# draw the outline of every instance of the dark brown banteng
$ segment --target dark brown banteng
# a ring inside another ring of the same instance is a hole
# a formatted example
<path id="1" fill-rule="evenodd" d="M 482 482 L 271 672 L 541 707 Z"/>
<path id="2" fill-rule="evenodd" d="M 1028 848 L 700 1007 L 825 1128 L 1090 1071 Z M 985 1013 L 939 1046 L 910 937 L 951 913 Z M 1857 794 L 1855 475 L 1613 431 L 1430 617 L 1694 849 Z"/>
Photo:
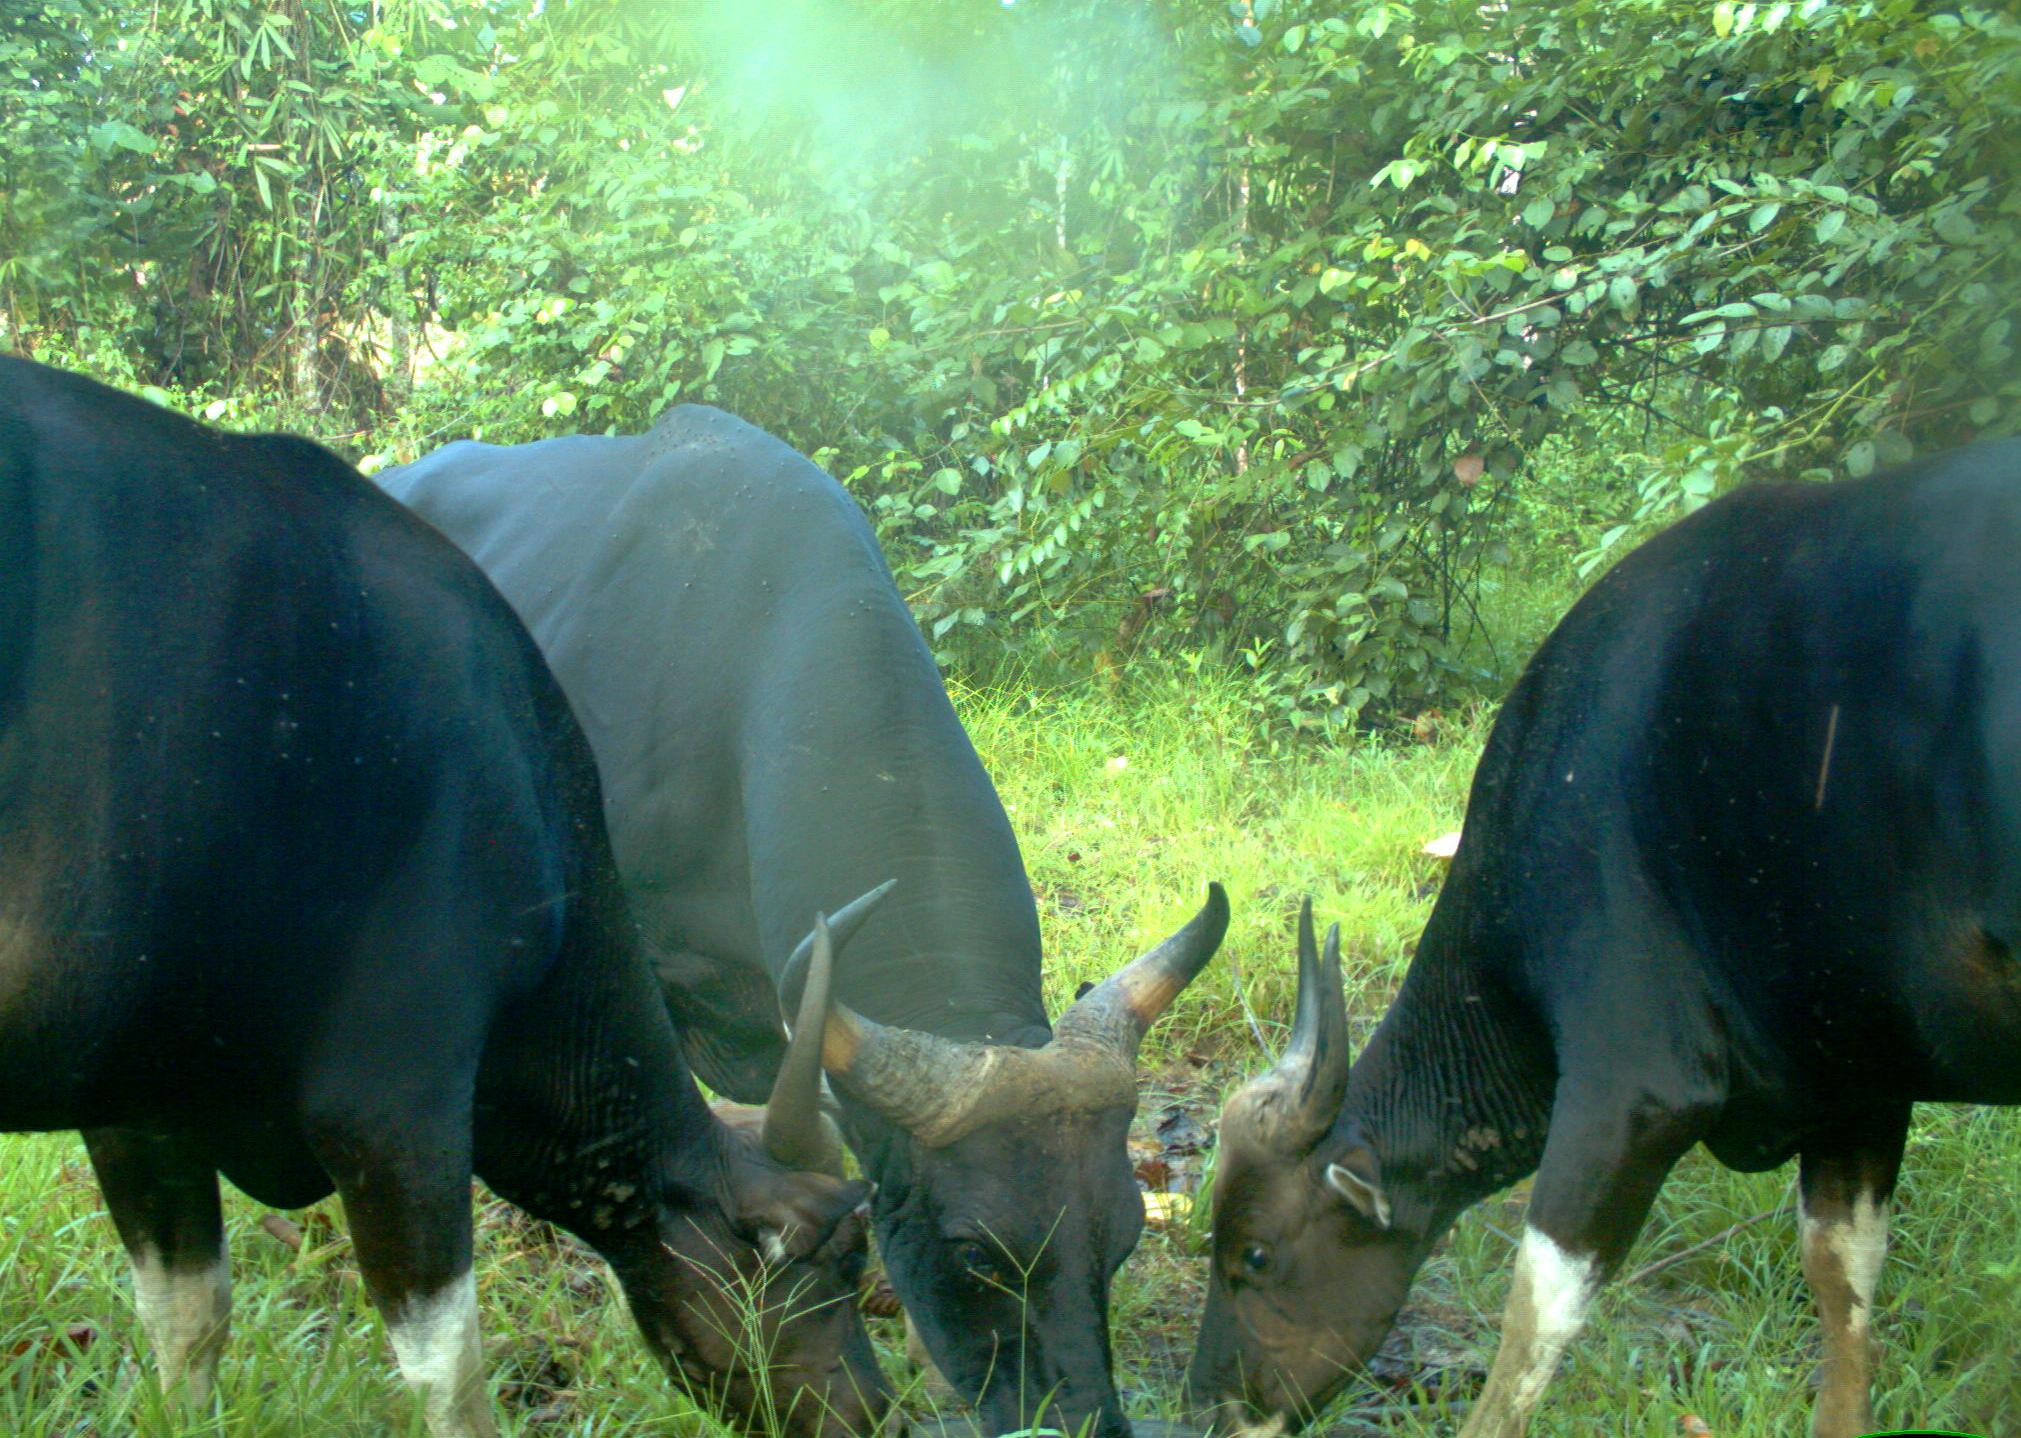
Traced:
<path id="1" fill-rule="evenodd" d="M 1240 1427 L 1295 1430 L 1370 1356 L 1428 1252 L 1464 1208 L 1534 1170 L 1537 1174 L 1497 1358 L 1466 1438 L 1519 1435 L 1598 1286 L 1616 1270 L 1673 1162 L 1700 1141 L 1728 1166 L 1757 1171 L 1799 1158 L 1803 1265 L 1823 1319 L 1825 1362 L 1813 1433 L 1841 1438 L 1870 1429 L 1869 1319 L 1912 1102 L 2021 1103 L 2021 444 L 2010 440 L 1859 482 L 1744 488 L 1640 548 L 1590 591 L 1543 646 L 1507 701 L 1477 769 L 1461 846 L 1397 1000 L 1351 1068 L 1335 946 L 1319 955 L 1304 924 L 1296 1033 L 1279 1067 L 1232 1098 L 1223 1119 L 1208 1307 L 1188 1380 L 1197 1402 L 1225 1406 Z"/>
<path id="2" fill-rule="evenodd" d="M 202 1400 L 228 1323 L 229 1285 L 217 1175 L 266 1203 L 289 1208 L 341 1193 L 361 1271 L 436 1435 L 490 1435 L 472 1272 L 471 1177 L 582 1236 L 612 1264 L 653 1352 L 736 1422 L 816 1438 L 873 1428 L 887 1400 L 851 1297 L 866 1250 L 865 1185 L 796 1170 L 816 1099 L 809 1062 L 773 1098 L 765 1140 L 738 1138 L 710 1118 L 636 942 L 605 836 L 591 755 L 530 639 L 473 565 L 325 451 L 289 436 L 226 436 L 74 375 L 0 356 L 0 1130 L 82 1129 L 110 1211 L 133 1262 L 138 1307 L 166 1385 Z M 804 1042 L 820 1034 L 825 984 L 810 981 Z"/>
<path id="3" fill-rule="evenodd" d="M 778 440 L 714 408 L 680 405 L 643 436 L 560 438 L 511 448 L 455 443 L 378 481 L 472 555 L 524 618 L 580 716 L 602 772 L 615 851 L 634 909 L 701 1078 L 740 1100 L 762 1096 L 780 1062 L 779 986 L 812 916 L 891 878 L 894 889 L 838 967 L 839 1014 L 825 1049 L 847 1139 L 877 1187 L 874 1222 L 890 1278 L 934 1361 L 993 1434 L 1040 1422 L 1072 1432 L 1096 1418 L 1095 1438 L 1127 1438 L 1106 1333 L 1110 1280 L 1138 1240 L 1144 1213 L 1124 1141 L 1136 1105 L 1133 1059 L 1144 1029 L 1215 952 L 1227 921 L 1220 889 L 1186 928 L 1053 1022 L 1043 1004 L 1038 913 L 1012 828 L 860 510 L 841 486 Z"/>

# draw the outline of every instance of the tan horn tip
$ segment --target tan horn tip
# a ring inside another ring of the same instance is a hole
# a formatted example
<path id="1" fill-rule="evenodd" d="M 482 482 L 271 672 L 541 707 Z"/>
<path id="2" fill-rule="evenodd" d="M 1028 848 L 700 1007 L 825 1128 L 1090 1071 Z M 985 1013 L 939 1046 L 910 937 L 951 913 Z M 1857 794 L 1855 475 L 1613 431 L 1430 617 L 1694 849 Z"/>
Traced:
<path id="1" fill-rule="evenodd" d="M 1074 1003 L 1055 1025 L 1055 1036 L 1074 1035 L 1107 1043 L 1132 1057 L 1145 1033 L 1217 952 L 1228 928 L 1229 908 L 1225 889 L 1217 882 L 1209 882 L 1206 903 L 1184 926 Z"/>

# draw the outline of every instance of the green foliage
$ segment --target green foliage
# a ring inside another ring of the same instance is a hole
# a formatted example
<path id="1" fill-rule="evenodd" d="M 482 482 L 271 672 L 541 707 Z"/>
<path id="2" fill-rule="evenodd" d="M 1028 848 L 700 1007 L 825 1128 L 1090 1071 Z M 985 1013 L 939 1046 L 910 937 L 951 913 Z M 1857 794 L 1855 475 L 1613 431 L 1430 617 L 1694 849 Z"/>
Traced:
<path id="1" fill-rule="evenodd" d="M 176 0 L 149 6 L 60 3 L 12 8 L 0 23 L 0 70 L 7 84 L 0 142 L 0 314 L 25 347 L 181 389 L 281 389 L 304 427 L 335 405 L 354 419 L 373 418 L 388 402 L 380 384 L 416 306 L 400 266 L 386 261 L 399 230 L 394 185 L 427 135 L 428 107 L 416 88 L 419 73 L 472 46 L 473 23 L 502 7 L 438 0 L 374 6 L 380 22 L 365 27 L 358 12 L 304 1 L 260 7 L 233 0 Z"/>
<path id="2" fill-rule="evenodd" d="M 1007 655 L 1071 672 L 1116 671 L 1160 648 L 1251 671 L 1254 703 L 1292 725 L 1325 727 L 1418 710 L 1492 680 L 1474 641 L 1481 586 L 1512 550 L 1558 549 L 1572 509 L 1588 572 L 1640 532 L 1751 475 L 1854 475 L 1925 449 L 2017 427 L 2014 110 L 2021 99 L 2021 26 L 1993 6 L 1874 0 L 1755 4 L 1604 0 L 1487 8 L 1455 0 L 1167 0 L 1151 8 L 1069 0 L 950 7 L 909 0 L 563 4 L 421 0 L 367 9 L 182 0 L 155 7 L 60 0 L 0 21 L 0 338 L 138 381 L 272 411 L 395 460 L 469 433 L 510 442 L 573 429 L 638 428 L 678 400 L 722 403 L 823 459 L 870 507 L 902 584 L 943 658 L 987 673 Z"/>

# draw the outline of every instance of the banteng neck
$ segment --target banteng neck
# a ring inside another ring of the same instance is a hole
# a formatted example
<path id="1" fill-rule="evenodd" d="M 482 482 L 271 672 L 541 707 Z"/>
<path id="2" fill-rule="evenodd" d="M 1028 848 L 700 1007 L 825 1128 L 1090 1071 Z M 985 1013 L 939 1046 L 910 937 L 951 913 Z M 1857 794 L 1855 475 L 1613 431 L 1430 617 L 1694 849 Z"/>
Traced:
<path id="1" fill-rule="evenodd" d="M 489 1186 L 530 1213 L 568 1228 L 607 1253 L 612 1242 L 657 1241 L 654 1224 L 663 1209 L 704 1211 L 721 1203 L 728 1133 L 710 1111 L 684 1060 L 677 1035 L 655 985 L 627 941 L 621 906 L 576 924 L 567 952 L 537 991 L 511 1009 L 488 1043 L 477 1098 L 478 1170 Z M 602 902 L 613 903 L 615 876 L 590 885 L 611 890 Z"/>
<path id="2" fill-rule="evenodd" d="M 1532 1173 L 1540 1161 L 1556 1075 L 1547 1038 L 1516 994 L 1496 974 L 1487 926 L 1465 917 L 1451 890 L 1434 911 L 1404 985 L 1351 1074 L 1341 1123 L 1357 1121 L 1375 1149 L 1399 1223 L 1435 1233 L 1471 1204 Z"/>

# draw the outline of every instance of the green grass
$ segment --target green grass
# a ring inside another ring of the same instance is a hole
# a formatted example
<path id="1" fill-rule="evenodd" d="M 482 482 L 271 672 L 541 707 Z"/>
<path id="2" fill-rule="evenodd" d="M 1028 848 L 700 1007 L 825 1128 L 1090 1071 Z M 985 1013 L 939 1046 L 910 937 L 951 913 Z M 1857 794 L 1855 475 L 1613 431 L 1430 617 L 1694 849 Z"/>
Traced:
<path id="1" fill-rule="evenodd" d="M 1161 937 L 1191 912 L 1207 877 L 1228 885 L 1235 916 L 1223 952 L 1146 1044 L 1144 1130 L 1166 1096 L 1218 1095 L 1264 1064 L 1243 1012 L 1236 975 L 1275 1055 L 1295 990 L 1293 927 L 1298 900 L 1311 893 L 1321 922 L 1341 922 L 1356 1040 L 1375 1024 L 1406 967 L 1444 865 L 1420 854 L 1425 839 L 1458 826 L 1488 715 L 1463 715 L 1424 744 L 1377 738 L 1313 751 L 1276 751 L 1244 730 L 1237 696 L 1191 680 L 1160 684 L 1122 704 L 1097 696 L 966 696 L 963 709 L 1018 824 L 1046 928 L 1051 1003 Z M 1668 1184 L 1627 1271 L 1685 1249 L 1765 1210 L 1779 1211 L 1638 1284 L 1609 1291 L 1532 1429 L 1539 1434 L 1676 1433 L 1695 1412 L 1717 1435 L 1804 1433 L 1816 1333 L 1798 1259 L 1789 1169 L 1758 1176 L 1733 1175 L 1700 1151 L 1687 1158 Z M 1876 1390 L 1881 1420 L 2015 1435 L 2021 1423 L 2021 1111 L 1923 1109 L 1912 1138 L 1877 1323 L 1885 1346 Z M 1145 1392 L 1144 1413 L 1167 1414 L 1202 1294 L 1200 1226 L 1151 1229 L 1116 1293 L 1116 1350 L 1125 1382 Z M 1485 1367 L 1492 1350 L 1521 1212 L 1520 1192 L 1477 1208 L 1419 1282 L 1413 1333 L 1426 1360 L 1450 1357 Z M 1453 1432 L 1454 1416 L 1372 1405 L 1346 1398 L 1335 1415 L 1403 1436 Z"/>
<path id="2" fill-rule="evenodd" d="M 1125 692 L 962 693 L 958 700 L 1020 833 L 1047 937 L 1052 1006 L 1161 938 L 1197 909 L 1209 877 L 1227 884 L 1235 913 L 1225 950 L 1146 1043 L 1142 1134 L 1175 1101 L 1211 1116 L 1221 1093 L 1268 1061 L 1251 1034 L 1250 1011 L 1274 1054 L 1292 1003 L 1296 904 L 1309 892 L 1322 920 L 1342 923 L 1357 1039 L 1373 1025 L 1404 971 L 1444 866 L 1418 852 L 1425 839 L 1457 826 L 1486 715 L 1450 717 L 1427 743 L 1375 738 L 1310 749 L 1276 747 L 1252 733 L 1240 695 L 1207 678 L 1165 676 L 1138 681 Z M 258 1207 L 234 1196 L 229 1212 L 238 1302 L 215 1415 L 175 1428 L 140 1358 L 121 1257 L 76 1140 L 66 1137 L 0 1137 L 0 1435 L 370 1435 L 420 1432 L 339 1231 L 315 1228 L 299 1254 L 262 1232 Z M 1676 1434 L 1694 1413 L 1718 1436 L 1803 1433 L 1815 1335 L 1796 1251 L 1788 1172 L 1738 1177 L 1696 1153 L 1672 1177 L 1629 1268 L 1681 1251 L 1765 1210 L 1775 1213 L 1642 1282 L 1609 1290 L 1533 1427 L 1537 1434 Z M 2021 1434 L 2021 1111 L 1927 1110 L 1918 1118 L 1880 1300 L 1880 1417 L 1888 1422 Z M 648 1363 L 600 1267 L 578 1248 L 488 1202 L 480 1211 L 480 1282 L 493 1384 L 506 1433 L 528 1435 L 695 1434 L 711 1428 Z M 1200 1224 L 1153 1224 L 1117 1286 L 1114 1329 L 1119 1379 L 1139 1415 L 1169 1416 L 1203 1292 Z M 1420 1365 L 1486 1366 L 1521 1215 L 1519 1194 L 1476 1209 L 1420 1280 L 1407 1330 Z M 1453 1432 L 1454 1415 L 1359 1393 L 1343 1400 L 1334 1417 L 1345 1429 L 1409 1437 Z M 895 1378 L 922 1404 L 896 1321 L 872 1324 Z M 73 1326 L 96 1335 L 79 1353 L 57 1337 Z"/>

